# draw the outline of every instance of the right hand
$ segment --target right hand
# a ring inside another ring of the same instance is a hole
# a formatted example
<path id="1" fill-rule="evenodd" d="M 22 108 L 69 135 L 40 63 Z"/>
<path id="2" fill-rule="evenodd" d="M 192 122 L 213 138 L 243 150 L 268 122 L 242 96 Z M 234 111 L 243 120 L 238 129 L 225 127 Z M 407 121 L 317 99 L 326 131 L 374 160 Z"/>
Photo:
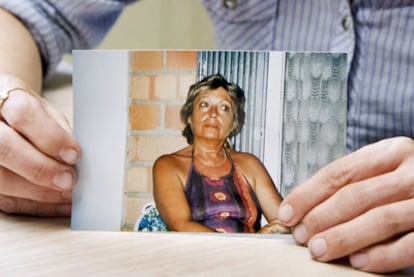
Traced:
<path id="1" fill-rule="evenodd" d="M 76 141 L 65 118 L 43 99 L 31 90 L 27 84 L 15 76 L 0 74 L 0 92 L 13 88 L 20 88 L 10 92 L 9 96 L 0 107 L 0 211 L 9 214 L 21 214 L 41 216 L 69 216 L 71 209 L 72 188 L 76 181 L 77 177 L 74 165 L 80 156 L 80 147 Z"/>
<path id="2" fill-rule="evenodd" d="M 293 237 L 300 244 L 307 245 L 314 260 L 326 262 L 348 257 L 350 263 L 353 267 L 364 271 L 380 273 L 390 272 L 414 266 L 414 223 L 413 219 L 414 209 L 414 139 L 407 137 L 393 137 L 371 144 L 328 164 L 288 194 L 280 206 L 278 219 L 293 229 Z"/>

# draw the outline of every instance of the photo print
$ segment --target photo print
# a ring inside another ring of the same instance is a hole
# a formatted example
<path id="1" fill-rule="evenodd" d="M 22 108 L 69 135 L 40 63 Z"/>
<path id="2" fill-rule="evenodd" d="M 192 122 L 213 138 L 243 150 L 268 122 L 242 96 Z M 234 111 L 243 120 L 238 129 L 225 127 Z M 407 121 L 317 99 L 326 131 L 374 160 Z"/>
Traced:
<path id="1" fill-rule="evenodd" d="M 79 50 L 73 52 L 74 66 L 73 84 L 74 90 L 74 132 L 82 148 L 82 157 L 78 164 L 78 182 L 74 189 L 71 228 L 75 230 L 148 231 L 170 231 L 157 207 L 154 197 L 153 164 L 160 156 L 173 153 L 190 145 L 182 133 L 186 125 L 181 119 L 181 112 L 191 86 L 211 76 L 219 75 L 229 83 L 234 84 L 243 91 L 245 98 L 244 110 L 246 118 L 239 134 L 230 138 L 233 151 L 250 153 L 263 163 L 277 190 L 282 197 L 323 166 L 345 154 L 347 71 L 346 54 L 322 52 L 238 51 L 188 50 L 184 51 L 170 50 Z M 221 211 L 220 216 L 228 216 L 233 213 L 247 215 L 243 209 L 258 203 L 254 194 L 241 201 L 245 204 Z M 201 212 L 214 210 L 213 202 L 239 197 L 220 192 L 211 194 L 216 198 L 204 200 Z M 237 191 L 250 191 L 249 182 L 235 186 Z M 223 165 L 232 161 L 227 150 L 223 154 Z M 260 217 L 255 224 L 266 225 L 265 217 Z M 201 159 L 194 164 L 203 165 Z"/>

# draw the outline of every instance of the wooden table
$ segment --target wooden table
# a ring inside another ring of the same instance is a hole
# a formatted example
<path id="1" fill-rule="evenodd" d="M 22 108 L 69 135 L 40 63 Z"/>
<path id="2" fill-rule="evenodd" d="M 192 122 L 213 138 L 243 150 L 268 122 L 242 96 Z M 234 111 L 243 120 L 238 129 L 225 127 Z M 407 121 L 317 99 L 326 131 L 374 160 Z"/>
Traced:
<path id="1" fill-rule="evenodd" d="M 71 231 L 69 227 L 70 219 L 50 219 L 0 215 L 0 276 L 19 275 L 61 276 L 83 274 L 116 276 L 123 273 L 132 274 L 136 276 L 338 276 L 373 276 L 370 274 L 356 271 L 345 265 L 319 263 L 311 260 L 306 248 L 295 245 L 289 235 L 263 237 L 258 235 L 234 236 L 180 233 L 149 233 L 90 231 Z"/>
<path id="2" fill-rule="evenodd" d="M 290 235 L 270 236 L 250 235 L 241 235 L 235 236 L 180 233 L 146 233 L 91 231 L 71 231 L 69 219 L 53 219 L 13 216 L 7 216 L 0 213 L 0 276 L 22 276 L 33 275 L 48 276 L 105 275 L 114 276 L 124 273 L 135 276 L 338 276 L 372 276 L 374 275 L 354 270 L 345 264 L 320 263 L 312 260 L 306 248 L 294 244 Z M 70 76 L 60 76 L 48 84 L 46 97 L 70 118 L 72 117 Z M 402 273 L 392 275 L 405 276 Z"/>

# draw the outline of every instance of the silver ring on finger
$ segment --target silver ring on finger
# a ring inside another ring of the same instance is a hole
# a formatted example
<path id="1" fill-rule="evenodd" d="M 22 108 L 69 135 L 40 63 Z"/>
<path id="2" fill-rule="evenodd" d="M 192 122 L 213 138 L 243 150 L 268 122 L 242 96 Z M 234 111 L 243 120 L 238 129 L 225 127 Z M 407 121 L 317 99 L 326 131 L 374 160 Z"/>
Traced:
<path id="1" fill-rule="evenodd" d="M 5 89 L 7 90 L 0 91 L 0 109 L 4 103 L 8 98 L 11 92 L 15 91 L 16 90 L 25 90 L 19 87 L 12 87 L 14 88 Z M 0 113 L 0 119 L 2 118 Z"/>

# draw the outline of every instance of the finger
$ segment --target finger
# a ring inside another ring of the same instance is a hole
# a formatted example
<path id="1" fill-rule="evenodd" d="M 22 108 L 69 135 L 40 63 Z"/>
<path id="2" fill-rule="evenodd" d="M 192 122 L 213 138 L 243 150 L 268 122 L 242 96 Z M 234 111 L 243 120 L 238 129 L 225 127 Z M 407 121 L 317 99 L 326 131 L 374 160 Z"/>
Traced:
<path id="1" fill-rule="evenodd" d="M 63 217 L 70 216 L 71 212 L 71 204 L 60 204 L 40 203 L 35 201 L 10 197 L 8 196 L 0 195 L 0 211 L 7 214 L 17 214 L 30 215 L 44 217 Z"/>
<path id="2" fill-rule="evenodd" d="M 400 270 L 414 265 L 414 232 L 410 232 L 397 239 L 393 240 L 367 248 L 359 252 L 352 254 L 349 259 L 352 266 L 358 269 L 371 272 L 381 273 L 385 273 Z"/>
<path id="3" fill-rule="evenodd" d="M 72 129 L 68 120 L 63 113 L 55 109 L 46 99 L 39 97 L 38 96 L 39 101 L 41 101 L 46 111 L 49 115 L 50 117 L 55 119 L 58 124 L 68 133 L 72 135 L 73 134 Z"/>
<path id="4" fill-rule="evenodd" d="M 39 100 L 35 96 L 21 90 L 16 90 L 9 94 L 8 99 L 2 104 L 1 113 L 4 121 L 38 148 L 42 152 L 58 160 L 69 164 L 73 164 L 78 160 L 79 156 L 80 148 L 73 136 L 58 123 L 55 118 L 51 116 L 50 107 L 45 109 L 44 102 Z"/>
<path id="5" fill-rule="evenodd" d="M 282 203 L 279 210 L 278 217 L 280 221 L 289 226 L 294 226 L 313 208 L 328 198 L 345 185 L 363 180 L 392 171 L 401 163 L 408 153 L 414 153 L 414 144 L 412 139 L 399 137 L 385 140 L 366 146 L 355 152 L 341 158 L 329 164 L 321 169 L 317 173 L 297 187 L 288 195 Z"/>
<path id="6" fill-rule="evenodd" d="M 411 166 L 403 166 L 392 172 L 385 174 L 343 187 L 333 195 L 317 206 L 305 215 L 301 223 L 293 230 L 293 236 L 298 243 L 303 244 L 307 242 L 309 238 L 315 234 L 356 217 L 376 207 L 386 204 L 412 198 L 414 194 L 412 187 L 414 183 L 414 174 Z"/>
<path id="7" fill-rule="evenodd" d="M 70 203 L 72 196 L 72 191 L 59 191 L 36 185 L 23 178 L 8 170 L 4 168 L 0 168 L 0 194 L 17 198 L 22 198 L 42 203 Z"/>
<path id="8" fill-rule="evenodd" d="M 1 122 L 0 123 L 0 165 L 31 182 L 38 185 L 53 188 L 57 190 L 70 190 L 76 181 L 76 173 L 74 168 L 68 165 L 62 164 L 40 152 L 12 129 L 8 126 Z"/>
<path id="9" fill-rule="evenodd" d="M 320 261 L 330 261 L 338 258 L 347 256 L 367 247 L 392 238 L 397 235 L 405 233 L 414 230 L 414 222 L 411 217 L 414 213 L 414 200 L 410 199 L 375 208 L 360 216 L 352 220 L 326 230 L 314 236 L 309 243 L 309 249 L 313 258 Z"/>

